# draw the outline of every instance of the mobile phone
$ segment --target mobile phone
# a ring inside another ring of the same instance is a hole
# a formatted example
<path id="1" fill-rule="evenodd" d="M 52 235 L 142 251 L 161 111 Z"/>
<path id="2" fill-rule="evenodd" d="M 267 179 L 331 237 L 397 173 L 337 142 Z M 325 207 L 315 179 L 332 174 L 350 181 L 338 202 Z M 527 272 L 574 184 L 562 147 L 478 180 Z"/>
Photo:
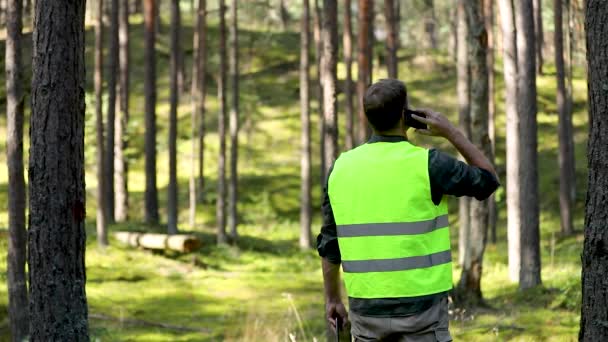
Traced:
<path id="1" fill-rule="evenodd" d="M 405 109 L 404 117 L 405 119 L 404 121 L 407 126 L 417 129 L 426 129 L 428 128 L 426 124 L 417 120 L 415 120 L 412 116 L 412 114 L 423 117 L 427 117 L 426 116 L 423 112 L 407 109 Z"/>

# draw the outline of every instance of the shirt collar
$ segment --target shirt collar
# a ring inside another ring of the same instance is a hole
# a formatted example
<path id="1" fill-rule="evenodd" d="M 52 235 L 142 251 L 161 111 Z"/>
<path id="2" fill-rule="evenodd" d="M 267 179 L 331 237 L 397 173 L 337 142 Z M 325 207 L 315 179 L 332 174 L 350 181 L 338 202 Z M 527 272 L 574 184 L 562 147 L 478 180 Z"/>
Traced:
<path id="1" fill-rule="evenodd" d="M 405 136 L 395 135 L 377 135 L 375 134 L 371 136 L 371 137 L 368 141 L 368 143 L 385 142 L 401 142 L 408 141 L 406 137 Z"/>

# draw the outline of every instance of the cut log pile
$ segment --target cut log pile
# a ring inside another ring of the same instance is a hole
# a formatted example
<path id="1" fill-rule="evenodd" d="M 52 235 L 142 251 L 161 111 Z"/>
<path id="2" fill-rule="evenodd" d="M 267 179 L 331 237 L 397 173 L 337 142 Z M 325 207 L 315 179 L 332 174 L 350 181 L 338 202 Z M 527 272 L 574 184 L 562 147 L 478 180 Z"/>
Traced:
<path id="1" fill-rule="evenodd" d="M 147 249 L 162 250 L 170 250 L 188 253 L 196 250 L 201 247 L 201 242 L 195 235 L 172 235 L 148 233 L 126 232 L 116 232 L 114 235 L 117 240 L 130 246 L 135 247 L 139 247 Z"/>

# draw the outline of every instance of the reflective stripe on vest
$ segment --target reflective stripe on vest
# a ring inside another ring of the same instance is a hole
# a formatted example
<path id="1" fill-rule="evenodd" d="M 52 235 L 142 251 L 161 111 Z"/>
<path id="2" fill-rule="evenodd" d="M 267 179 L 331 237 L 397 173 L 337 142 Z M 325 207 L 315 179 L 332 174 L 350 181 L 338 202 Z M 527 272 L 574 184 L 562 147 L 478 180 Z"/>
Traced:
<path id="1" fill-rule="evenodd" d="M 452 288 L 452 265 L 446 201 L 437 206 L 432 202 L 428 172 L 428 151 L 406 142 L 392 143 L 379 142 L 364 145 L 343 154 L 336 161 L 330 177 L 328 190 L 336 224 L 347 292 L 350 297 L 361 298 L 393 298 L 419 296 L 447 291 Z"/>

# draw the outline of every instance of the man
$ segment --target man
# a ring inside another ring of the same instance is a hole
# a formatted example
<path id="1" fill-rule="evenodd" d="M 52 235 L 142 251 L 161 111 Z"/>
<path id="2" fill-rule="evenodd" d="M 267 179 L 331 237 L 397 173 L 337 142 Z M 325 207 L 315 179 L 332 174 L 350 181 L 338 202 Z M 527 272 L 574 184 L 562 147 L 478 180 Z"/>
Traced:
<path id="1" fill-rule="evenodd" d="M 372 85 L 367 91 L 363 100 L 365 114 L 375 133 L 367 143 L 343 154 L 335 161 L 324 189 L 323 212 L 323 226 L 317 240 L 318 251 L 321 256 L 325 288 L 327 318 L 335 329 L 336 317 L 345 326 L 349 318 L 340 297 L 339 267 L 342 263 L 349 302 L 353 338 L 358 341 L 452 341 L 448 328 L 447 292 L 452 289 L 452 269 L 446 199 L 444 195 L 470 196 L 482 201 L 490 196 L 499 185 L 493 166 L 483 153 L 441 114 L 430 110 L 420 110 L 426 117 L 411 115 L 415 119 L 427 125 L 427 129 L 417 129 L 416 133 L 446 138 L 462 155 L 469 165 L 434 149 L 427 150 L 408 143 L 404 118 L 408 106 L 406 86 L 398 80 L 386 79 Z"/>

